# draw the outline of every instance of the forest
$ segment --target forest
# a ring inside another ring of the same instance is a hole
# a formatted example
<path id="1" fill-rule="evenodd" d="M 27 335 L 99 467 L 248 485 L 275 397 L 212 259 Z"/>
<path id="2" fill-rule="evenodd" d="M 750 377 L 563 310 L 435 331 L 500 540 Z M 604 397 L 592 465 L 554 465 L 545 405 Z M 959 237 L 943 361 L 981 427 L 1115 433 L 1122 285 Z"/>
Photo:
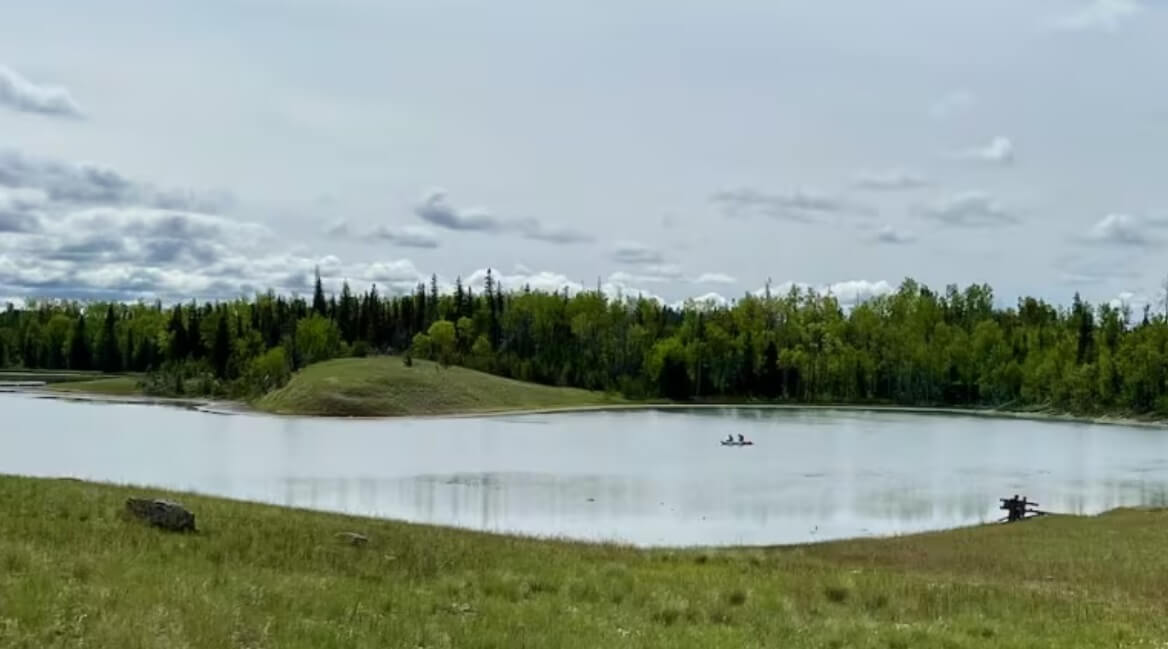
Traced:
<path id="1" fill-rule="evenodd" d="M 796 289 L 784 294 L 746 295 L 726 306 L 691 303 L 678 309 L 644 298 L 609 298 L 597 292 L 541 292 L 526 288 L 506 291 L 489 275 L 478 294 L 458 282 L 452 291 L 439 291 L 436 278 L 407 295 L 381 296 L 375 287 L 355 294 L 346 283 L 339 295 L 326 295 L 318 276 L 312 298 L 265 293 L 250 299 L 184 304 L 35 301 L 0 311 L 0 367 L 141 373 L 145 392 L 162 395 L 194 394 L 249 398 L 283 385 L 298 368 L 333 357 L 400 353 L 404 362 L 423 357 L 527 381 L 616 392 L 637 399 L 760 401 L 1050 409 L 1076 413 L 1168 414 L 1168 322 L 1145 309 L 1141 317 L 1106 304 L 1094 306 L 1076 298 L 1068 308 L 1028 297 L 1007 308 L 995 307 L 992 289 L 987 285 L 949 286 L 939 293 L 908 278 L 893 292 L 844 309 L 832 295 Z"/>

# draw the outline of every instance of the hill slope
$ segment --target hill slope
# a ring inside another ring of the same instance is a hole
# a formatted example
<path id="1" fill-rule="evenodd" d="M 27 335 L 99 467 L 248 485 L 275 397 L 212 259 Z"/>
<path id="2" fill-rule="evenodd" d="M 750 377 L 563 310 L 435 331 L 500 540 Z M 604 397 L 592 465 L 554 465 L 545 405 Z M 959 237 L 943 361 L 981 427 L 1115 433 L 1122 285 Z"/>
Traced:
<path id="1" fill-rule="evenodd" d="M 340 416 L 388 416 L 463 414 L 521 410 L 563 408 L 623 403 L 619 397 L 585 390 L 545 386 L 507 379 L 460 367 L 440 368 L 436 363 L 415 360 L 413 367 L 406 367 L 400 357 L 370 357 L 332 360 L 308 366 L 296 374 L 286 386 L 263 397 L 254 404 L 260 410 L 280 414 Z"/>

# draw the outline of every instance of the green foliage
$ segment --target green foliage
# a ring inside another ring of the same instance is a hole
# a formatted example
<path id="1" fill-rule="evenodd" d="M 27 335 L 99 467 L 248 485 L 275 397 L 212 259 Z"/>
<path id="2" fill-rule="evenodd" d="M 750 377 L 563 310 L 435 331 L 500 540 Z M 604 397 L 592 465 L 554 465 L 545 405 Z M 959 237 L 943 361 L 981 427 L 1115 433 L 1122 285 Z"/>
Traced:
<path id="1" fill-rule="evenodd" d="M 304 364 L 311 364 L 339 356 L 341 349 L 341 337 L 339 328 L 333 320 L 315 314 L 297 322 L 296 328 L 296 346 Z"/>
<path id="2" fill-rule="evenodd" d="M 454 324 L 446 320 L 439 320 L 431 325 L 427 333 L 432 346 L 432 352 L 441 365 L 447 366 L 454 360 L 457 342 L 456 331 Z"/>
<path id="3" fill-rule="evenodd" d="M 452 295 L 440 293 L 435 277 L 410 295 L 382 296 L 374 289 L 360 294 L 343 285 L 340 297 L 326 295 L 319 281 L 310 300 L 268 294 L 216 304 L 189 302 L 181 305 L 38 302 L 0 312 L 0 360 L 6 366 L 42 369 L 116 369 L 164 375 L 146 383 L 172 393 L 197 393 L 205 386 L 230 393 L 258 356 L 280 345 L 293 369 L 343 355 L 402 353 L 543 384 L 616 392 L 634 398 L 717 399 L 983 407 L 1047 408 L 1086 414 L 1103 413 L 1168 416 L 1168 322 L 1156 315 L 1134 322 L 1127 311 L 1105 305 L 1096 309 L 1078 298 L 1062 310 L 1033 298 L 1022 298 L 1014 307 L 996 308 L 989 286 L 949 287 L 941 294 L 907 279 L 896 292 L 844 309 L 832 296 L 794 289 L 783 295 L 745 296 L 729 307 L 691 304 L 675 309 L 647 299 L 609 299 L 595 292 L 568 294 L 502 289 L 491 275 L 479 294 L 457 281 Z"/>
<path id="4" fill-rule="evenodd" d="M 258 396 L 284 386 L 288 381 L 291 375 L 291 369 L 288 357 L 284 349 L 280 346 L 271 349 L 251 360 L 241 379 L 243 383 L 239 390 L 251 396 Z"/>
<path id="5" fill-rule="evenodd" d="M 416 333 L 413 337 L 410 349 L 411 354 L 426 359 L 433 359 L 433 347 L 432 342 L 429 336 L 423 333 Z"/>

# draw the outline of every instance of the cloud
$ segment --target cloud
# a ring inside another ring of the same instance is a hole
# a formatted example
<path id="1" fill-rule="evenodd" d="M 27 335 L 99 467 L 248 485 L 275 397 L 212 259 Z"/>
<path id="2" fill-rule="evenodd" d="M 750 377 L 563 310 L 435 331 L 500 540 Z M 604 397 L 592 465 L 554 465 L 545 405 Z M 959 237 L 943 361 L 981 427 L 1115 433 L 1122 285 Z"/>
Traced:
<path id="1" fill-rule="evenodd" d="M 1089 0 L 1074 11 L 1059 17 L 1053 21 L 1053 25 L 1056 29 L 1066 31 L 1096 31 L 1115 32 L 1126 22 L 1144 11 L 1145 7 L 1144 3 L 1137 0 Z"/>
<path id="2" fill-rule="evenodd" d="M 90 163 L 69 163 L 26 156 L 13 150 L 2 150 L 0 154 L 0 186 L 16 188 L 35 188 L 44 192 L 50 201 L 80 205 L 137 205 L 197 212 L 213 212 L 225 210 L 233 202 L 231 197 L 223 192 L 211 193 L 198 193 L 187 190 L 160 190 L 146 183 L 136 182 L 111 169 Z"/>
<path id="3" fill-rule="evenodd" d="M 325 226 L 324 233 L 327 236 L 337 238 L 341 238 L 349 236 L 350 232 L 350 228 L 346 219 L 336 219 Z"/>
<path id="4" fill-rule="evenodd" d="M 679 310 L 689 308 L 705 311 L 726 307 L 730 305 L 731 300 L 720 294 L 715 292 L 710 292 L 705 294 L 688 298 L 674 303 L 670 306 L 675 309 Z"/>
<path id="5" fill-rule="evenodd" d="M 494 234 L 516 233 L 528 239 L 557 244 L 569 244 L 593 241 L 591 235 L 563 226 L 546 225 L 533 218 L 515 219 L 505 219 L 494 216 L 488 211 L 482 208 L 460 209 L 450 203 L 444 189 L 432 189 L 415 208 L 415 214 L 420 218 L 436 226 L 446 229 L 458 231 L 470 231 Z"/>
<path id="6" fill-rule="evenodd" d="M 56 86 L 35 84 L 8 67 L 0 65 L 0 106 L 4 106 L 20 112 L 32 113 L 56 117 L 77 118 L 84 117 L 83 111 L 73 98 L 67 89 Z"/>
<path id="7" fill-rule="evenodd" d="M 0 186 L 0 233 L 26 233 L 39 231 L 42 227 L 43 209 L 47 201 L 44 192 L 34 189 L 7 189 Z"/>
<path id="8" fill-rule="evenodd" d="M 889 225 L 885 225 L 874 237 L 877 242 L 887 244 L 908 244 L 916 241 L 916 237 L 913 232 L 908 231 L 898 230 Z"/>
<path id="9" fill-rule="evenodd" d="M 795 289 L 801 292 L 813 291 L 822 295 L 832 295 L 843 307 L 851 307 L 873 298 L 894 293 L 895 289 L 886 281 L 851 280 L 826 284 L 814 285 L 802 282 L 788 281 L 770 287 L 771 296 L 781 297 Z M 763 287 L 752 292 L 757 296 L 763 296 L 767 289 Z"/>
<path id="10" fill-rule="evenodd" d="M 1142 247 L 1158 243 L 1159 239 L 1149 231 L 1160 224 L 1155 222 L 1125 214 L 1113 213 L 1105 216 L 1091 227 L 1081 239 L 1085 242 L 1099 244 Z"/>
<path id="11" fill-rule="evenodd" d="M 383 225 L 375 229 L 369 236 L 382 240 L 392 242 L 395 246 L 429 249 L 439 248 L 439 242 L 435 233 L 429 229 L 413 226 L 406 226 L 398 228 L 392 228 Z"/>
<path id="12" fill-rule="evenodd" d="M 971 108 L 975 101 L 974 95 L 970 92 L 966 90 L 954 90 L 933 102 L 929 108 L 929 115 L 934 119 L 944 119 L 965 111 Z"/>
<path id="13" fill-rule="evenodd" d="M 956 157 L 964 159 L 1006 166 L 1011 164 L 1016 160 L 1015 147 L 1011 139 L 1001 136 L 997 136 L 984 145 L 973 147 L 957 153 Z"/>
<path id="14" fill-rule="evenodd" d="M 735 284 L 738 280 L 734 277 L 724 273 L 708 272 L 700 275 L 693 280 L 693 282 L 701 284 L 705 283 L 714 284 Z"/>
<path id="15" fill-rule="evenodd" d="M 325 235 L 334 238 L 342 239 L 352 237 L 362 242 L 371 243 L 382 241 L 387 241 L 396 246 L 413 248 L 432 249 L 438 248 L 440 244 L 437 234 L 428 228 L 410 225 L 393 227 L 382 225 L 365 232 L 356 233 L 346 219 L 338 219 L 325 226 L 324 231 Z"/>
<path id="16" fill-rule="evenodd" d="M 864 172 L 858 175 L 854 183 L 858 188 L 879 191 L 904 191 L 924 188 L 930 186 L 930 182 L 919 174 L 902 169 L 892 169 L 888 170 Z"/>
<path id="17" fill-rule="evenodd" d="M 436 226 L 451 230 L 466 231 L 499 232 L 506 229 L 501 221 L 497 220 L 484 210 L 478 208 L 470 209 L 457 209 L 448 201 L 446 191 L 439 189 L 430 191 L 415 208 L 415 214 L 420 218 Z"/>
<path id="18" fill-rule="evenodd" d="M 981 192 L 965 192 L 944 199 L 922 209 L 923 216 L 951 226 L 972 227 L 984 227 L 1016 224 L 1020 219 L 996 201 Z"/>
<path id="19" fill-rule="evenodd" d="M 612 254 L 612 259 L 622 264 L 635 265 L 658 265 L 664 263 L 664 256 L 660 251 L 635 241 L 618 241 L 614 247 Z"/>
<path id="20" fill-rule="evenodd" d="M 798 190 L 788 193 L 766 193 L 750 188 L 719 191 L 712 195 L 710 200 L 721 207 L 727 217 L 740 217 L 756 214 L 773 218 L 805 222 L 815 222 L 827 216 L 851 213 L 869 214 L 873 211 L 869 207 L 850 203 L 840 198 L 834 196 Z"/>

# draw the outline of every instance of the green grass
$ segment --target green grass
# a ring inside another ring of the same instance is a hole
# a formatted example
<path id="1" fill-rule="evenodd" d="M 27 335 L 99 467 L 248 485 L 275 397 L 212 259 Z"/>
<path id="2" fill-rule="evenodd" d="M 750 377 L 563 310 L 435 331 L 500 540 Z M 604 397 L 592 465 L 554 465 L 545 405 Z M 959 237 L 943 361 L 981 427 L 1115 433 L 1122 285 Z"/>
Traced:
<path id="1" fill-rule="evenodd" d="M 200 532 L 188 535 L 164 533 L 122 516 L 126 496 L 168 494 L 71 481 L 0 477 L 0 648 L 21 649 L 60 647 L 124 648 L 577 647 L 1163 647 L 1168 634 L 1168 512 L 1123 510 L 1094 518 L 1057 517 L 893 539 L 853 541 L 791 548 L 664 551 L 524 539 L 172 494 L 196 513 Z M 369 544 L 357 548 L 336 537 L 351 530 L 369 536 Z"/>
<path id="2" fill-rule="evenodd" d="M 62 382 L 81 381 L 88 381 L 102 376 L 101 372 L 96 372 L 65 370 L 46 370 L 32 369 L 30 370 L 0 370 L 0 381 L 42 381 L 49 384 Z"/>
<path id="3" fill-rule="evenodd" d="M 294 375 L 288 385 L 261 398 L 254 404 L 259 410 L 281 414 L 352 416 L 438 415 L 563 408 L 624 403 L 619 397 L 580 389 L 552 387 L 512 380 L 456 366 L 441 368 L 433 362 L 416 360 L 411 368 L 406 366 L 400 357 L 382 357 L 338 359 L 311 365 Z"/>
<path id="4" fill-rule="evenodd" d="M 137 378 L 130 376 L 116 376 L 89 380 L 52 383 L 46 386 L 50 390 L 58 392 L 120 396 L 140 395 L 142 392 Z"/>

